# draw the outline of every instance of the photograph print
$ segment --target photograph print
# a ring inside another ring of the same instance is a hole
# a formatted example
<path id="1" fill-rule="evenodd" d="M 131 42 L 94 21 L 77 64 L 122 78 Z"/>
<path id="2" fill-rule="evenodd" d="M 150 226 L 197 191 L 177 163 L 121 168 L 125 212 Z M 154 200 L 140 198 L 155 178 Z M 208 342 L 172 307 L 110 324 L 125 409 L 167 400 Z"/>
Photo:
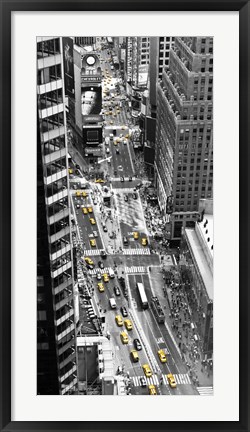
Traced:
<path id="1" fill-rule="evenodd" d="M 178 395 L 213 396 L 213 36 L 100 37 L 86 36 L 40 37 L 36 39 L 37 90 L 37 395 L 140 395 L 173 396 Z"/>

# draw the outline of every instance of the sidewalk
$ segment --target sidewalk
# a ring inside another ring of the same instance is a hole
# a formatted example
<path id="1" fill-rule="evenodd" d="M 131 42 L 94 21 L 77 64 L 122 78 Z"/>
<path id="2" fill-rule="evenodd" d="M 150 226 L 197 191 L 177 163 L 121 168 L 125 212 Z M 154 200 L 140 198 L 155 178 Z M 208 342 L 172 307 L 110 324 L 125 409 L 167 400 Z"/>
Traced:
<path id="1" fill-rule="evenodd" d="M 150 275 L 152 287 L 160 302 L 164 310 L 167 324 L 171 331 L 177 345 L 180 349 L 182 353 L 183 362 L 186 366 L 190 377 L 195 385 L 200 386 L 213 386 L 213 370 L 208 362 L 204 363 L 201 350 L 195 341 L 193 335 L 193 331 L 191 327 L 192 318 L 190 315 L 188 305 L 185 298 L 185 295 L 179 287 L 167 287 L 163 278 L 163 274 L 161 270 L 161 266 L 152 266 L 151 269 Z M 169 264 L 169 270 L 174 267 Z"/>

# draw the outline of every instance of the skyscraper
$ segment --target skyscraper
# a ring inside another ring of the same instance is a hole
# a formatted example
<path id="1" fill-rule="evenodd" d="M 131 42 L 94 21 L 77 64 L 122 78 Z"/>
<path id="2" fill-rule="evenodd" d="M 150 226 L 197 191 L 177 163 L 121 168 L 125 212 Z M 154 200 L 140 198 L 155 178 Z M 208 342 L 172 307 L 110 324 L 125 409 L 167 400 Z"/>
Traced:
<path id="1" fill-rule="evenodd" d="M 61 38 L 55 37 L 37 37 L 37 44 L 37 160 L 37 373 L 38 377 L 37 386 L 37 394 L 69 394 L 75 391 L 77 383 L 76 348 L 76 328 L 74 307 L 73 290 L 74 285 L 72 239 L 70 216 L 70 212 L 66 125 L 63 60 L 62 53 L 63 48 Z"/>
<path id="2" fill-rule="evenodd" d="M 183 226 L 193 227 L 198 215 L 198 203 L 200 198 L 212 198 L 213 192 L 213 61 L 213 37 L 176 37 L 174 47 L 170 50 L 169 65 L 163 72 L 162 78 L 157 85 L 157 108 L 155 174 L 155 180 L 160 208 L 167 217 L 169 237 L 172 241 L 180 239 Z"/>

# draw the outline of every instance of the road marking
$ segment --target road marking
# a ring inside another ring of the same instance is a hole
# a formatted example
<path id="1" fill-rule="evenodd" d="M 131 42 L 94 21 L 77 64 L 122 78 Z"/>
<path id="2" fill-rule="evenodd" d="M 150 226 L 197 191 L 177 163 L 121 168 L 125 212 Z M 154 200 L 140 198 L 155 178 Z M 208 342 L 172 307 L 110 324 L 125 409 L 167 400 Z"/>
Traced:
<path id="1" fill-rule="evenodd" d="M 214 392 L 213 394 L 213 388 L 212 386 L 208 386 L 206 387 L 197 387 L 197 391 L 198 391 L 200 395 L 205 396 L 213 396 Z"/>
<path id="2" fill-rule="evenodd" d="M 173 374 L 174 377 L 178 385 L 190 385 L 191 383 L 187 374 Z M 150 378 L 146 378 L 146 383 L 147 381 L 148 385 L 153 385 L 160 386 L 159 379 L 158 375 L 154 374 Z M 200 388 L 201 393 L 199 393 L 205 395 L 209 394 L 209 395 L 213 394 L 213 387 L 197 387 L 198 392 Z M 131 377 L 135 386 L 140 386 L 140 378 L 144 377 L 143 375 L 141 376 L 135 376 Z M 164 385 L 169 386 L 169 384 L 166 375 L 163 375 L 159 377 L 162 378 L 163 382 Z M 182 377 L 179 376 L 182 375 Z"/>
<path id="3" fill-rule="evenodd" d="M 135 266 L 131 267 L 125 267 L 125 271 L 127 274 L 140 273 L 146 273 L 146 267 L 142 266 Z"/>
<path id="4" fill-rule="evenodd" d="M 92 256 L 101 255 L 101 252 L 105 250 L 102 249 L 92 249 L 88 250 L 84 250 L 84 256 Z"/>
<path id="5" fill-rule="evenodd" d="M 151 253 L 149 248 L 141 249 L 143 248 L 131 248 L 129 249 L 123 249 L 122 251 L 124 255 L 150 255 Z"/>
<path id="6" fill-rule="evenodd" d="M 158 345 L 159 344 L 164 343 L 165 345 L 165 341 L 164 341 L 163 337 L 160 337 L 156 339 Z"/>

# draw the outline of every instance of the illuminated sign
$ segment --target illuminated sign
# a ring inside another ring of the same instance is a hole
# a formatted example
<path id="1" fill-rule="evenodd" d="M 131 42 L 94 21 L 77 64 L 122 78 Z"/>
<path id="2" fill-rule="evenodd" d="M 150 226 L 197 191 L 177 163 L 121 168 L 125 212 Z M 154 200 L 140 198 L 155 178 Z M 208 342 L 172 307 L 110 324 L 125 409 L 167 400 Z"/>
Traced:
<path id="1" fill-rule="evenodd" d="M 101 78 L 102 77 L 98 76 L 82 75 L 81 78 L 81 82 L 101 82 Z"/>

